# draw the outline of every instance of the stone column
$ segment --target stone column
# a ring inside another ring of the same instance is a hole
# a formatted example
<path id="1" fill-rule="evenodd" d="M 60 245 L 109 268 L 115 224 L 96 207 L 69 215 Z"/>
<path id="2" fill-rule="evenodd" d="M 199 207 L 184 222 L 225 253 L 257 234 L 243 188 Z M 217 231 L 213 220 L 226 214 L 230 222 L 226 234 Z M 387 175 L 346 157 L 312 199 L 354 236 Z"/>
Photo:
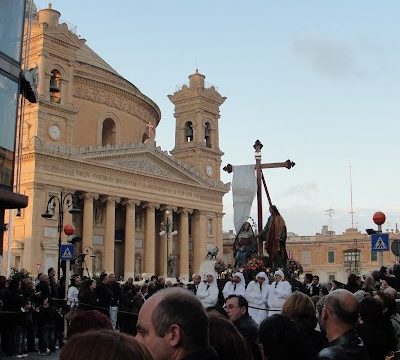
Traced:
<path id="1" fill-rule="evenodd" d="M 178 233 L 179 241 L 179 277 L 181 281 L 189 281 L 189 225 L 188 214 L 193 212 L 191 210 L 184 208 L 177 211 L 180 215 L 179 229 Z"/>
<path id="2" fill-rule="evenodd" d="M 207 252 L 207 237 L 206 228 L 207 230 L 206 223 L 205 214 L 199 210 L 194 211 L 193 232 L 193 270 L 192 268 L 193 273 L 199 273 L 201 263 L 205 259 Z"/>
<path id="3" fill-rule="evenodd" d="M 148 277 L 155 275 L 155 209 L 159 207 L 159 205 L 149 203 L 144 205 L 146 210 L 145 223 L 144 246 L 144 272 L 147 273 Z"/>
<path id="4" fill-rule="evenodd" d="M 216 235 L 215 233 L 216 239 L 216 245 L 218 248 L 218 258 L 222 259 L 223 261 L 223 236 L 222 221 L 223 213 L 216 213 Z"/>
<path id="5" fill-rule="evenodd" d="M 98 194 L 87 193 L 83 195 L 84 202 L 83 215 L 83 221 L 82 228 L 83 226 L 82 235 L 82 251 L 85 251 L 85 248 L 92 247 L 93 233 L 93 200 L 98 198 Z M 90 274 L 93 275 L 93 258 L 89 256 L 86 256 L 85 259 L 87 269 L 89 269 Z"/>
<path id="6" fill-rule="evenodd" d="M 106 273 L 114 273 L 114 259 L 115 237 L 115 208 L 117 203 L 121 199 L 114 197 L 107 197 L 103 200 L 106 204 L 106 222 L 104 250 L 104 269 Z"/>
<path id="7" fill-rule="evenodd" d="M 124 280 L 126 280 L 130 277 L 134 278 L 135 252 L 135 206 L 139 205 L 141 201 L 133 200 L 128 200 L 123 202 L 126 208 L 125 230 L 124 269 Z"/>

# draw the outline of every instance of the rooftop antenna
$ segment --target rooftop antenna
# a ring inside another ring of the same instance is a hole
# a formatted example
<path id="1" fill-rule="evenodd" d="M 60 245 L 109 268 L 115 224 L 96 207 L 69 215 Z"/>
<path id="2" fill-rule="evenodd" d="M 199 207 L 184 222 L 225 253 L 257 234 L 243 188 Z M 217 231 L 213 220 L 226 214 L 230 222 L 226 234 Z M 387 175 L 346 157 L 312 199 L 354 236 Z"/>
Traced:
<path id="1" fill-rule="evenodd" d="M 332 218 L 335 213 L 334 209 L 330 208 L 330 209 L 325 210 L 325 215 L 326 213 L 329 217 L 329 220 L 328 231 L 332 231 Z"/>
<path id="2" fill-rule="evenodd" d="M 350 196 L 351 208 L 349 213 L 351 214 L 351 227 L 354 228 L 354 213 L 355 213 L 353 209 L 353 202 L 352 185 L 352 177 L 351 164 L 350 166 Z"/>

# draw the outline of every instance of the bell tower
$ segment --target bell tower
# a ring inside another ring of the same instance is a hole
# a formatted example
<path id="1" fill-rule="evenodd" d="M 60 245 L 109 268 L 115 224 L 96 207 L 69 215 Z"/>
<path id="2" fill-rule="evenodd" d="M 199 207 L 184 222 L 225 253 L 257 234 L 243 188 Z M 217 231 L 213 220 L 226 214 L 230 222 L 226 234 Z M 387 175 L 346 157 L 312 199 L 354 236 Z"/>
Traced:
<path id="1" fill-rule="evenodd" d="M 218 123 L 220 116 L 220 112 L 219 108 L 227 98 L 221 96 L 216 90 L 214 86 L 205 89 L 205 76 L 199 73 L 197 69 L 195 73 L 189 76 L 189 86 L 183 84 L 182 88 L 173 94 L 168 96 L 169 100 L 175 105 L 175 110 L 174 115 L 176 119 L 175 146 L 171 153 L 173 157 L 182 161 L 194 168 L 202 174 L 214 180 L 220 180 L 220 174 L 221 158 L 223 154 L 219 147 L 219 134 Z"/>

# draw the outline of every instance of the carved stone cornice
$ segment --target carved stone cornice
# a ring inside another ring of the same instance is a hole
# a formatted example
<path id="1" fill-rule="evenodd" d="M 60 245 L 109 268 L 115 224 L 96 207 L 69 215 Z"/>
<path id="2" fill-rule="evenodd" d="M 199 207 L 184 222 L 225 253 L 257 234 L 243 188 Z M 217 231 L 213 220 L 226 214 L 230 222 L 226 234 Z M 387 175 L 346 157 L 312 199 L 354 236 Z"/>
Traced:
<path id="1" fill-rule="evenodd" d="M 73 88 L 73 96 L 86 100 L 89 100 L 100 104 L 104 104 L 114 108 L 124 111 L 148 122 L 148 121 L 152 122 L 156 120 L 158 124 L 161 115 L 160 111 L 155 104 L 151 106 L 144 100 L 138 98 L 138 96 L 104 83 L 93 80 L 86 79 L 84 78 L 74 77 Z"/>

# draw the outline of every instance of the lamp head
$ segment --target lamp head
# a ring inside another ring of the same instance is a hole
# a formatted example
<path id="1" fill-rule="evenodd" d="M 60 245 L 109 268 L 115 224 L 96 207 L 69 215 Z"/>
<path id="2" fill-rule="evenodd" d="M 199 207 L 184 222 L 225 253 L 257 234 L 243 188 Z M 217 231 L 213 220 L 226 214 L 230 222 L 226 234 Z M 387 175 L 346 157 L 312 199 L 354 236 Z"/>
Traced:
<path id="1" fill-rule="evenodd" d="M 78 208 L 73 207 L 67 211 L 69 212 L 69 213 L 73 215 L 79 214 L 83 211 L 82 210 Z"/>
<path id="2" fill-rule="evenodd" d="M 373 229 L 372 229 L 365 229 L 368 235 L 371 235 L 379 233 L 375 230 Z"/>
<path id="3" fill-rule="evenodd" d="M 53 213 L 52 215 L 47 209 L 46 212 L 41 214 L 41 217 L 47 219 L 49 219 L 53 217 Z"/>

